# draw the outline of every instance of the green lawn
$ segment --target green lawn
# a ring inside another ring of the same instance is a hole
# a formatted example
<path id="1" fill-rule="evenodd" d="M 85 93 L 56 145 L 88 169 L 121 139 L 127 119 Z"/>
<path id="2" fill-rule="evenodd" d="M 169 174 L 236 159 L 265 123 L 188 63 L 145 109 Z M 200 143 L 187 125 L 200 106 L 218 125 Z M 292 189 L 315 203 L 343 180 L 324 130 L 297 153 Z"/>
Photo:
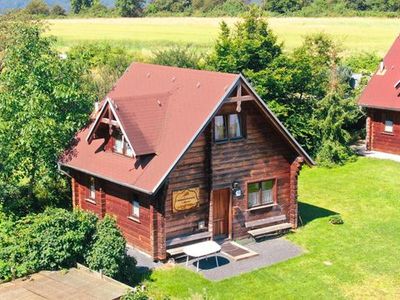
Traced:
<path id="1" fill-rule="evenodd" d="M 300 177 L 299 196 L 303 221 L 306 225 L 287 238 L 306 249 L 306 254 L 288 261 L 219 282 L 210 282 L 200 275 L 178 267 L 155 271 L 148 282 L 149 290 L 157 299 L 166 294 L 173 298 L 188 298 L 192 294 L 205 294 L 212 299 L 366 299 L 400 299 L 400 183 L 400 163 L 363 158 L 342 167 L 332 169 L 316 168 L 303 170 Z M 328 223 L 328 215 L 332 212 L 340 213 L 345 221 L 345 225 L 332 225 Z"/>
<path id="2" fill-rule="evenodd" d="M 124 46 L 133 51 L 139 51 L 146 55 L 153 50 L 177 44 L 191 43 L 195 47 L 204 50 L 209 50 L 218 33 L 218 25 L 223 18 L 206 18 L 182 17 L 176 18 L 92 19 L 72 19 L 50 20 L 50 34 L 57 36 L 59 40 L 59 47 L 64 49 L 79 42 L 94 41 L 107 41 L 111 43 Z M 270 18 L 269 21 L 273 30 L 285 44 L 285 48 L 290 50 L 299 45 L 304 34 L 322 31 L 329 34 L 342 43 L 347 53 L 363 51 L 375 51 L 382 56 L 399 33 L 400 19 L 390 18 Z M 224 18 L 229 24 L 233 24 L 238 19 L 232 18 Z"/>

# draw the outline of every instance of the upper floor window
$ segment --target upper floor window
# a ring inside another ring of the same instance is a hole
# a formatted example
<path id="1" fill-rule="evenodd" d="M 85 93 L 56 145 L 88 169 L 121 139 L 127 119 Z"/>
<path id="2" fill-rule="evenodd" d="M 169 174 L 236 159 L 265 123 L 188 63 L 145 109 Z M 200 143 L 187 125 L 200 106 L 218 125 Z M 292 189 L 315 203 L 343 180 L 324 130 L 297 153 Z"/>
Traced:
<path id="1" fill-rule="evenodd" d="M 118 131 L 114 133 L 114 140 L 113 151 L 117 153 L 129 156 L 133 156 L 133 152 L 128 142 L 123 134 L 119 131 Z"/>
<path id="2" fill-rule="evenodd" d="M 226 115 L 217 115 L 214 119 L 214 141 L 224 141 L 237 139 L 243 137 L 242 127 L 241 120 L 239 114 L 230 114 Z"/>
<path id="3" fill-rule="evenodd" d="M 391 120 L 385 120 L 385 124 L 384 131 L 389 133 L 393 133 L 393 121 Z"/>

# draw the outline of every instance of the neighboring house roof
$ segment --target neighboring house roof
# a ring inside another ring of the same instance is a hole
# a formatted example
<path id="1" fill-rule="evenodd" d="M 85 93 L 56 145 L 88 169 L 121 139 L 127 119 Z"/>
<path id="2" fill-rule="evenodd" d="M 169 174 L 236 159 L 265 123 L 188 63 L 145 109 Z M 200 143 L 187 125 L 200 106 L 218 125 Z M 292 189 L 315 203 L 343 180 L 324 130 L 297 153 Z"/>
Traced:
<path id="1" fill-rule="evenodd" d="M 400 36 L 398 36 L 383 60 L 381 65 L 370 80 L 367 86 L 363 92 L 358 102 L 360 106 L 368 107 L 392 110 L 400 110 L 400 87 L 396 85 L 400 79 Z"/>
<path id="2" fill-rule="evenodd" d="M 60 164 L 131 188 L 147 194 L 152 194 L 156 192 L 175 165 L 206 126 L 222 104 L 225 99 L 240 82 L 249 85 L 242 75 L 179 68 L 139 63 L 133 63 L 125 73 L 118 81 L 103 103 L 102 110 L 107 105 L 111 105 L 122 130 L 135 152 L 135 157 L 131 158 L 105 151 L 99 151 L 104 143 L 101 139 L 91 139 L 93 129 L 99 120 L 101 111 L 97 115 L 97 119 L 87 128 L 78 133 L 76 145 L 67 152 L 61 160 Z M 260 105 L 271 121 L 297 153 L 303 157 L 311 166 L 314 162 L 277 119 L 258 96 L 254 93 Z"/>
<path id="3" fill-rule="evenodd" d="M 99 273 L 90 270 L 82 266 L 75 268 L 71 268 L 67 270 L 55 271 L 43 271 L 30 275 L 27 277 L 0 284 L 0 299 L 6 300 L 9 299 L 35 299 L 39 300 L 52 299 L 64 300 L 69 299 L 87 299 L 110 300 L 119 299 L 132 288 L 124 284 Z"/>

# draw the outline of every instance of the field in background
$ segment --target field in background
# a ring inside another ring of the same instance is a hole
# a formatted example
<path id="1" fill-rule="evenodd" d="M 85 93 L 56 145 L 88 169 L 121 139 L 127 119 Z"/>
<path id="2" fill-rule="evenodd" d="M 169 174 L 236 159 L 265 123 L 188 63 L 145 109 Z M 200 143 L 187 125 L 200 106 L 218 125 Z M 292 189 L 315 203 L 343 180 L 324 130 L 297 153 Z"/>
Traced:
<path id="1" fill-rule="evenodd" d="M 54 35 L 59 38 L 58 46 L 64 50 L 77 43 L 89 41 L 105 41 L 126 47 L 133 51 L 139 51 L 145 55 L 154 50 L 167 47 L 176 44 L 191 44 L 195 47 L 202 50 L 209 50 L 218 34 L 218 25 L 222 19 L 232 26 L 238 19 L 234 18 L 218 18 L 172 17 L 170 18 L 98 19 L 72 19 L 50 20 L 50 34 Z M 300 44 L 304 35 L 315 32 L 326 32 L 342 43 L 346 53 L 351 53 L 363 51 L 376 51 L 380 56 L 384 54 L 400 31 L 400 19 L 376 18 L 270 18 L 269 22 L 273 30 L 278 36 L 280 41 L 284 42 L 286 50 L 291 50 Z"/>

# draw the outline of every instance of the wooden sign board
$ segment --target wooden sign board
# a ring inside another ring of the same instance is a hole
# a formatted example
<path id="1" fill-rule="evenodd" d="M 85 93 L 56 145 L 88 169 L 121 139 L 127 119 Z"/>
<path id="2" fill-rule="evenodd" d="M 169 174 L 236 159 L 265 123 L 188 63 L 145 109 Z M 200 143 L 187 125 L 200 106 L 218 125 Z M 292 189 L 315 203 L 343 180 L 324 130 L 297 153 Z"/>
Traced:
<path id="1" fill-rule="evenodd" d="M 198 188 L 190 188 L 192 189 L 187 189 L 173 192 L 172 197 L 173 213 L 184 211 L 192 209 L 199 207 L 199 193 L 200 189 Z"/>

